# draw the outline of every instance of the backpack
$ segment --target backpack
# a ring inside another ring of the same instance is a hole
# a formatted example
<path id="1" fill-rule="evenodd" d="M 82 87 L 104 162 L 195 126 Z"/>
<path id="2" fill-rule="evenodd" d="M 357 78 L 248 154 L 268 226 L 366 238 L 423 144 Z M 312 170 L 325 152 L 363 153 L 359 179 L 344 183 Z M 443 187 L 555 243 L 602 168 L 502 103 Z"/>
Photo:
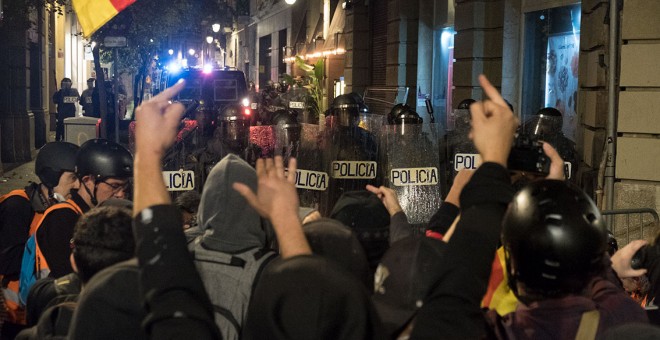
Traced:
<path id="1" fill-rule="evenodd" d="M 245 321 L 251 296 L 262 271 L 277 255 L 273 250 L 254 248 L 238 254 L 229 254 L 213 250 L 205 249 L 199 237 L 191 246 L 195 264 L 214 308 L 215 321 L 225 339 L 239 339 L 241 332 L 241 328 Z"/>
<path id="2" fill-rule="evenodd" d="M 37 231 L 37 229 L 28 239 L 25 245 L 21 266 L 21 270 L 19 280 L 19 302 L 25 307 L 30 288 L 37 280 L 48 276 L 50 271 L 46 263 L 40 263 L 45 260 L 38 247 L 36 239 Z M 65 208 L 65 207 L 73 210 L 80 215 L 82 215 L 82 210 L 72 203 L 68 201 L 64 201 L 47 209 L 36 229 L 40 228 L 41 227 L 41 223 L 48 213 L 56 209 Z"/>

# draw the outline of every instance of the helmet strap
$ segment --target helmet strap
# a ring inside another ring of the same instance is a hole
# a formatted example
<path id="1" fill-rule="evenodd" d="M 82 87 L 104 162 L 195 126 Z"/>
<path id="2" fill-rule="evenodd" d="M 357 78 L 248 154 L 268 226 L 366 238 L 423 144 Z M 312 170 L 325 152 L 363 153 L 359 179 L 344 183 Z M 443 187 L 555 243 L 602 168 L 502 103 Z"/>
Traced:
<path id="1" fill-rule="evenodd" d="M 82 179 L 81 177 L 80 180 L 81 184 L 85 189 L 85 190 L 90 197 L 90 200 L 92 204 L 92 206 L 96 206 L 98 203 L 98 202 L 95 196 L 96 196 L 97 187 L 98 185 L 98 181 L 96 180 L 94 180 L 94 192 L 93 194 L 85 184 Z"/>

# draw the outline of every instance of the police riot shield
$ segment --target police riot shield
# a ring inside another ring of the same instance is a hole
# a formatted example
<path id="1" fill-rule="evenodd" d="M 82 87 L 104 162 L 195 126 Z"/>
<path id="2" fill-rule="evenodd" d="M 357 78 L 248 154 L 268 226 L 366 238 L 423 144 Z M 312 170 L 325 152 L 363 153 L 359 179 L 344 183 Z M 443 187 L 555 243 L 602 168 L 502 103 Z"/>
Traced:
<path id="1" fill-rule="evenodd" d="M 481 164 L 481 158 L 473 143 L 468 136 L 471 128 L 470 123 L 470 113 L 468 109 L 455 109 L 452 114 L 453 120 L 453 127 L 447 131 L 447 149 L 448 167 L 447 172 L 448 186 L 452 183 L 456 173 L 462 169 L 475 169 Z"/>
<path id="2" fill-rule="evenodd" d="M 407 124 L 403 125 L 384 125 L 381 140 L 383 145 L 381 155 L 382 159 L 380 163 L 384 181 L 384 185 L 395 190 L 401 206 L 411 224 L 426 224 L 439 207 L 442 200 L 441 195 L 446 184 L 445 178 L 446 174 L 442 167 L 441 150 L 444 146 L 444 133 L 441 124 Z"/>
<path id="3" fill-rule="evenodd" d="M 319 139 L 319 125 L 313 124 L 299 124 L 279 124 L 273 126 L 274 138 L 274 156 L 283 156 L 283 160 L 285 167 L 288 163 L 290 158 L 294 157 L 297 161 L 297 171 L 295 175 L 295 184 L 298 190 L 301 207 L 309 207 L 318 209 L 322 194 L 327 191 L 329 182 L 329 175 L 322 166 L 322 154 L 320 150 Z"/>
<path id="4" fill-rule="evenodd" d="M 381 115 L 363 113 L 349 124 L 344 124 L 335 116 L 329 117 L 321 139 L 322 163 L 323 169 L 330 175 L 328 189 L 322 194 L 318 210 L 325 216 L 329 215 L 336 202 L 344 192 L 359 190 L 364 190 L 367 184 L 378 186 L 382 185 L 382 179 L 380 174 L 378 161 L 380 156 L 379 144 L 381 129 L 386 118 Z"/>
<path id="5" fill-rule="evenodd" d="M 249 136 L 250 145 L 256 149 L 257 158 L 271 158 L 274 156 L 275 144 L 275 136 L 274 127 L 270 125 L 261 125 L 259 126 L 251 126 L 250 129 L 250 138 Z"/>

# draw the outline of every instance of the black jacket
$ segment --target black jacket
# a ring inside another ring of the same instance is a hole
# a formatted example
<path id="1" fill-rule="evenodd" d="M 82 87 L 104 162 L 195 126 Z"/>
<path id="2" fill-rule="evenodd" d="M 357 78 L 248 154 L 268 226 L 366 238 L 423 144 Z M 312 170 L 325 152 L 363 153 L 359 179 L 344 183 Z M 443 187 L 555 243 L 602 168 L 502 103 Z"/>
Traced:
<path id="1" fill-rule="evenodd" d="M 437 266 L 440 278 L 431 294 L 417 315 L 411 339 L 464 338 L 483 338 L 486 334 L 486 322 L 480 307 L 480 302 L 486 291 L 491 270 L 491 266 L 499 241 L 502 219 L 507 207 L 513 196 L 513 192 L 508 171 L 500 165 L 493 163 L 485 163 L 480 166 L 462 192 L 460 197 L 461 209 L 461 218 L 449 243 L 444 256 Z"/>
<path id="2" fill-rule="evenodd" d="M 70 241 L 73 235 L 75 225 L 80 217 L 78 213 L 68 207 L 69 203 L 59 203 L 57 206 L 61 208 L 52 211 L 45 215 L 36 233 L 37 242 L 47 262 L 51 272 L 49 276 L 57 278 L 73 272 L 69 257 L 71 252 L 70 247 Z M 87 212 L 90 208 L 84 200 L 74 191 L 71 198 L 83 212 Z"/>
<path id="3" fill-rule="evenodd" d="M 144 301 L 148 314 L 143 324 L 149 337 L 155 339 L 220 339 L 221 335 L 215 323 L 212 306 L 189 252 L 181 223 L 182 219 L 179 210 L 170 205 L 157 205 L 144 210 L 134 219 L 134 231 L 136 239 L 138 261 L 141 269 L 139 287 L 144 297 Z"/>

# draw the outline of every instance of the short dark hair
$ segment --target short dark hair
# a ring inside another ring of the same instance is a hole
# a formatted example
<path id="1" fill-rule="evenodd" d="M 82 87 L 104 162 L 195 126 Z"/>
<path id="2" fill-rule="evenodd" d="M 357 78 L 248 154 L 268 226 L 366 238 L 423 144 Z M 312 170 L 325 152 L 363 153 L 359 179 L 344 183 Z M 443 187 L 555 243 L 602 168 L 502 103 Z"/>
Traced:
<path id="1" fill-rule="evenodd" d="M 195 190 L 191 190 L 184 193 L 179 196 L 175 199 L 175 205 L 180 209 L 192 214 L 197 213 L 201 198 L 199 193 Z"/>
<path id="2" fill-rule="evenodd" d="M 82 216 L 76 224 L 73 237 L 71 241 L 73 254 L 81 281 L 85 284 L 99 271 L 116 263 L 130 259 L 134 256 L 135 244 L 132 228 L 131 211 L 125 208 L 112 206 L 103 206 L 94 208 Z"/>

